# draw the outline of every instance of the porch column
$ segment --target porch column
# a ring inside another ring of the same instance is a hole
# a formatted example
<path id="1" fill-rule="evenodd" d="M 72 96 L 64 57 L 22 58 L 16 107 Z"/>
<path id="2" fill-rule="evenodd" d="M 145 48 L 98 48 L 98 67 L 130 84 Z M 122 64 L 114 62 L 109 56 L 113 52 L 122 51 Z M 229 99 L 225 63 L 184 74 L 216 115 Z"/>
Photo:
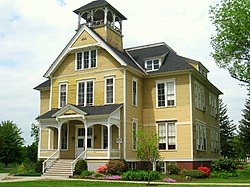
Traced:
<path id="1" fill-rule="evenodd" d="M 59 127 L 57 128 L 58 130 L 58 158 L 60 158 L 60 154 L 61 142 L 61 130 L 62 124 L 59 124 Z"/>
<path id="2" fill-rule="evenodd" d="M 108 122 L 107 131 L 108 129 L 108 159 L 110 159 L 111 143 L 110 145 L 111 141 L 109 140 L 111 140 L 110 133 L 111 135 L 110 130 L 110 122 Z"/>
<path id="3" fill-rule="evenodd" d="M 84 141 L 85 145 L 84 143 L 85 147 L 84 145 L 86 151 L 87 149 L 87 135 L 88 137 L 87 130 L 87 125 L 88 124 L 84 123 L 85 129 L 85 134 Z M 87 155 L 87 154 L 86 153 L 86 155 Z"/>

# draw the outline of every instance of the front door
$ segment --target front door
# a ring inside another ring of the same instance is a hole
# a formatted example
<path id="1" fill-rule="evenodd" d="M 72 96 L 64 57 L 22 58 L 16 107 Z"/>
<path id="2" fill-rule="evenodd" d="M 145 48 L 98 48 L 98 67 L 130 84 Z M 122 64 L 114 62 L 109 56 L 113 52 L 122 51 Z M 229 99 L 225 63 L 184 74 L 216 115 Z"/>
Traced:
<path id="1" fill-rule="evenodd" d="M 75 145 L 75 157 L 79 156 L 85 149 L 85 129 L 82 125 L 80 126 L 76 126 Z M 87 147 L 88 149 L 92 149 L 93 147 L 93 128 L 91 127 L 90 126 L 87 130 Z"/>

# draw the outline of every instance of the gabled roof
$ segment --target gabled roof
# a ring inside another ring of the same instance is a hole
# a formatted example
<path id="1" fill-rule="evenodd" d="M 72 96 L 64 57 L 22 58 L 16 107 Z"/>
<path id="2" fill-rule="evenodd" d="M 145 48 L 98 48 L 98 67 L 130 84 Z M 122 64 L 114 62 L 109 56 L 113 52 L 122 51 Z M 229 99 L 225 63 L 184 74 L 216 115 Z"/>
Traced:
<path id="1" fill-rule="evenodd" d="M 40 84 L 34 88 L 32 89 L 39 90 L 50 89 L 51 83 L 50 79 L 48 80 L 47 80 Z"/>
<path id="2" fill-rule="evenodd" d="M 71 109 L 75 107 L 76 108 L 86 114 L 86 116 L 103 115 L 107 115 L 111 114 L 119 108 L 120 108 L 124 105 L 120 104 L 112 104 L 108 105 L 92 106 L 86 106 L 86 107 L 74 105 L 72 104 L 70 104 L 61 109 L 53 109 L 40 116 L 35 119 L 37 120 L 48 119 L 52 118 L 56 118 L 55 115 L 60 113 L 60 111 L 64 111 L 64 108 L 71 108 Z"/>
<path id="3" fill-rule="evenodd" d="M 77 14 L 83 12 L 85 12 L 89 10 L 94 9 L 101 7 L 107 6 L 119 16 L 122 20 L 126 20 L 127 18 L 123 15 L 116 9 L 106 1 L 104 0 L 97 0 L 92 2 L 91 2 L 73 11 L 73 12 Z M 83 18 L 86 19 L 86 17 Z"/>
<path id="4" fill-rule="evenodd" d="M 86 25 L 84 24 L 77 32 L 66 46 L 53 63 L 44 75 L 44 77 L 49 78 L 49 76 L 53 73 L 66 57 L 68 54 L 72 49 L 70 48 L 73 44 L 78 38 L 81 34 L 81 33 L 85 31 L 93 37 L 97 42 L 96 44 L 93 44 L 93 46 L 95 45 L 100 46 L 106 50 L 108 52 L 123 66 L 127 66 L 127 64 L 121 56 L 122 55 L 118 55 L 118 53 L 113 50 L 113 48 L 105 42 L 104 41 L 104 40 L 91 29 Z M 85 47 L 84 45 L 83 48 Z"/>
<path id="5" fill-rule="evenodd" d="M 161 58 L 162 60 L 162 64 L 159 70 L 147 72 L 149 74 L 159 73 L 166 72 L 184 70 L 194 69 L 187 61 L 184 57 L 179 56 L 175 51 L 166 44 L 164 43 L 158 43 L 154 44 L 125 49 L 125 50 L 141 67 L 141 68 L 145 69 L 145 61 L 146 59 L 155 58 Z"/>

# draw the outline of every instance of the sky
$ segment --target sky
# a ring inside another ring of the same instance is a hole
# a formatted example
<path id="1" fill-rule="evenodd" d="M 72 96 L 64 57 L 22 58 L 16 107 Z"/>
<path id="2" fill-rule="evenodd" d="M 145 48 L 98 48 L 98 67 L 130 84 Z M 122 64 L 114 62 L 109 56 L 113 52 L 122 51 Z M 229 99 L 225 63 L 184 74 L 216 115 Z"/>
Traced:
<path id="1" fill-rule="evenodd" d="M 32 123 L 37 123 L 35 119 L 39 114 L 39 92 L 32 89 L 36 86 L 46 80 L 43 76 L 46 71 L 73 36 L 77 27 L 78 16 L 72 11 L 92 1 L 90 0 L 14 0 L 8 1 L 4 0 L 0 0 L 0 10 L 1 14 L 0 19 L 0 89 L 0 122 L 8 120 L 12 121 L 18 125 L 22 130 L 26 145 L 30 144 L 34 141 L 30 136 L 30 128 Z M 125 48 L 160 42 L 164 42 L 176 51 L 178 55 L 197 60 L 204 64 L 210 72 L 208 75 L 209 80 L 218 88 L 223 92 L 222 98 L 228 109 L 228 114 L 237 126 L 241 117 L 241 111 L 244 107 L 246 95 L 246 88 L 241 86 L 239 81 L 232 78 L 226 70 L 218 68 L 211 56 L 212 49 L 210 43 L 211 36 L 215 33 L 214 28 L 209 18 L 209 6 L 218 3 L 218 0 L 157 0 L 153 1 L 149 0 L 106 0 L 113 6 L 129 19 L 123 22 L 123 42 Z"/>

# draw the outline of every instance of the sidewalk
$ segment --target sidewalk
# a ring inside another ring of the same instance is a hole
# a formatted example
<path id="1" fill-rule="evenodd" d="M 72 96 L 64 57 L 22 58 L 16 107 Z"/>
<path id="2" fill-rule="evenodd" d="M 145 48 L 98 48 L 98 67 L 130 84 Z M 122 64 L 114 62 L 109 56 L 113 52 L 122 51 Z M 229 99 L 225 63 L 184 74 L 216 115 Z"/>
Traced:
<path id="1" fill-rule="evenodd" d="M 123 183 L 134 183 L 132 184 L 138 183 L 143 184 L 147 184 L 147 182 L 145 181 L 124 181 L 106 180 L 101 180 L 83 179 L 74 179 L 66 177 L 56 176 L 46 176 L 34 177 L 16 176 L 10 175 L 7 173 L 0 173 L 0 183 L 3 182 L 17 182 L 32 181 L 51 180 L 61 180 L 80 181 L 85 181 L 102 182 Z M 166 185 L 173 184 L 173 185 L 177 184 L 195 186 L 205 186 L 203 185 L 210 186 L 223 186 L 221 185 L 228 186 L 250 186 L 250 183 L 175 183 L 157 182 L 150 182 L 151 184 L 160 185 Z"/>

